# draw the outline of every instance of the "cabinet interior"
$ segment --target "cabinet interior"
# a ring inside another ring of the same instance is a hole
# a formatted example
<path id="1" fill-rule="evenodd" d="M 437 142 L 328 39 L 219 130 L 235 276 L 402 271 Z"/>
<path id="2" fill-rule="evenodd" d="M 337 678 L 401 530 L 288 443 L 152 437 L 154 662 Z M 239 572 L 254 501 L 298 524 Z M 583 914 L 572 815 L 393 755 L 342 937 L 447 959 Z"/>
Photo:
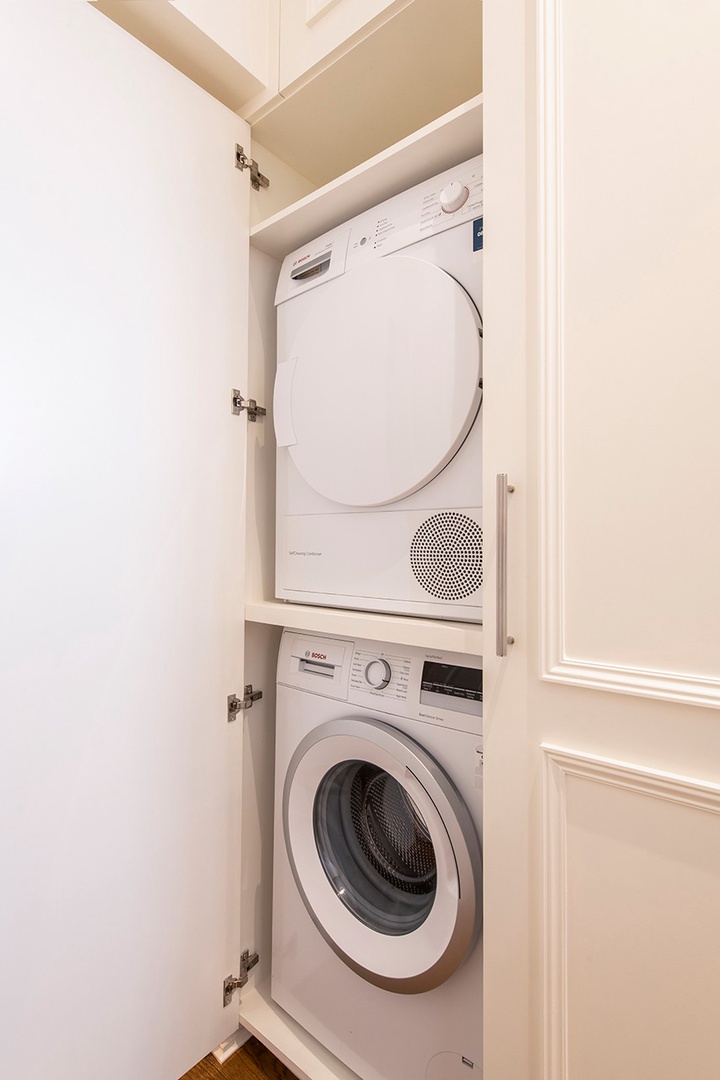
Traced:
<path id="1" fill-rule="evenodd" d="M 271 1002 L 269 992 L 271 945 L 275 690 L 277 654 L 283 626 L 332 635 L 360 636 L 381 641 L 431 646 L 482 655 L 483 628 L 472 624 L 301 605 L 274 600 L 275 500 L 275 449 L 271 412 L 276 356 L 274 293 L 282 258 L 296 247 L 401 191 L 482 151 L 482 96 L 477 97 L 254 227 L 251 232 L 248 395 L 268 408 L 268 416 L 248 427 L 246 543 L 245 681 L 263 690 L 263 697 L 244 717 L 242 947 L 256 950 L 260 958 L 250 985 L 241 993 L 240 1020 L 301 1076 L 310 1080 L 351 1080 L 353 1075 Z M 262 190 L 253 196 L 262 200 Z"/>

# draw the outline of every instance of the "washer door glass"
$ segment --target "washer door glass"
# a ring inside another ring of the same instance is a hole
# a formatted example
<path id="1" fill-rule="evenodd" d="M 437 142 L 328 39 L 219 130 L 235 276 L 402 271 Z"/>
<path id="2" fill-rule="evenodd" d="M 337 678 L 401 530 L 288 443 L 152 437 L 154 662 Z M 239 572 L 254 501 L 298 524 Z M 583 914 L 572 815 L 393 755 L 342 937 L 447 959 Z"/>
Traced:
<path id="1" fill-rule="evenodd" d="M 315 843 L 327 878 L 341 901 L 364 924 L 379 932 L 391 935 L 409 934 L 423 924 L 433 906 L 437 885 L 437 868 L 434 847 L 428 826 L 413 799 L 401 784 L 381 768 L 363 761 L 342 762 L 327 773 L 320 783 L 315 800 L 313 819 Z"/>
<path id="2" fill-rule="evenodd" d="M 473 948 L 480 931 L 482 878 L 480 842 L 470 814 L 454 785 L 434 759 L 413 739 L 380 720 L 348 718 L 320 724 L 301 741 L 287 767 L 283 796 L 283 824 L 286 850 L 297 889 L 315 926 L 342 961 L 366 980 L 392 992 L 410 993 L 426 992 L 449 978 Z"/>

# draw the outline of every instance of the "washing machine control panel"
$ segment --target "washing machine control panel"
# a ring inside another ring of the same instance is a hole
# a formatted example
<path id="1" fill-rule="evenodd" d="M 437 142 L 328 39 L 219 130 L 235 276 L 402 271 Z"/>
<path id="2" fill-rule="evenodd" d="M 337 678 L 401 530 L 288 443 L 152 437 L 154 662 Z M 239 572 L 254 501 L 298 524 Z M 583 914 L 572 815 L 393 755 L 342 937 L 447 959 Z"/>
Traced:
<path id="1" fill-rule="evenodd" d="M 379 653 L 377 649 L 367 649 L 362 647 L 361 642 L 356 644 L 351 663 L 350 682 L 350 692 L 374 694 L 386 700 L 407 701 L 411 659 L 390 649 Z"/>
<path id="2" fill-rule="evenodd" d="M 330 638 L 284 630 L 278 661 L 278 683 L 310 692 L 317 696 L 333 698 L 383 714 L 393 715 L 481 735 L 483 686 L 482 658 L 453 652 L 384 643 L 362 639 Z"/>
<path id="3" fill-rule="evenodd" d="M 384 659 L 377 659 L 369 661 L 365 669 L 365 680 L 373 689 L 384 690 L 389 684 L 392 678 L 392 670 L 389 663 Z"/>
<path id="4" fill-rule="evenodd" d="M 483 678 L 481 658 L 448 652 L 387 646 L 377 643 L 356 641 L 350 664 L 348 700 L 354 704 L 435 724 L 480 734 L 482 730 L 482 712 Z"/>

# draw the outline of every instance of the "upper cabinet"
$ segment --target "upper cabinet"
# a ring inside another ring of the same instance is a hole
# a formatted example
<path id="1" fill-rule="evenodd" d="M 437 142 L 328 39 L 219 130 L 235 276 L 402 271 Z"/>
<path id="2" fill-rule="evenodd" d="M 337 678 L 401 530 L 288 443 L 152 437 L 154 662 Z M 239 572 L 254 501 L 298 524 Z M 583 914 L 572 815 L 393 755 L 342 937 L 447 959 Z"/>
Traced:
<path id="1" fill-rule="evenodd" d="M 212 5 L 196 0 L 96 0 L 95 6 L 252 124 L 253 154 L 263 170 L 262 150 L 268 151 L 288 166 L 299 179 L 313 187 L 323 186 L 479 94 L 482 89 L 482 2 L 475 0 L 404 0 L 216 0 Z M 274 201 L 266 199 L 268 217 L 279 208 Z"/>
<path id="2" fill-rule="evenodd" d="M 242 115 L 252 123 L 253 138 L 318 187 L 338 177 L 479 94 L 482 89 L 482 5 L 476 0 L 455 0 L 450 13 L 444 0 L 413 0 L 402 5 L 391 4 L 303 74 L 281 90 L 283 96 L 272 108 Z M 319 33 L 322 21 L 347 9 L 359 21 L 357 0 L 336 0 L 335 6 L 315 24 L 304 28 L 308 39 L 290 32 L 284 22 L 284 5 L 281 12 L 281 72 L 300 71 L 311 55 L 309 35 Z M 364 11 L 381 7 L 378 0 Z M 297 10 L 305 6 L 286 2 Z"/>
<path id="3" fill-rule="evenodd" d="M 281 24 L 279 86 L 281 92 L 285 92 L 319 65 L 328 64 L 340 53 L 346 51 L 399 12 L 410 5 L 414 0 L 280 0 Z"/>
<path id="4" fill-rule="evenodd" d="M 97 0 L 94 6 L 231 109 L 240 112 L 249 101 L 277 86 L 278 0 L 214 0 L 211 4 L 197 0 Z"/>

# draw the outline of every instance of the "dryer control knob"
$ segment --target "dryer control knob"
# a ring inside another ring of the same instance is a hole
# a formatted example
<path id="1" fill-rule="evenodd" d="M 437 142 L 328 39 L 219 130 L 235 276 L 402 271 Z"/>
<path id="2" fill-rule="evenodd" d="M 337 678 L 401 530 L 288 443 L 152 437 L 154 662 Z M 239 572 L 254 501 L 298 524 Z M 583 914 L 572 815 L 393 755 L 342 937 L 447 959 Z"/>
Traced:
<path id="1" fill-rule="evenodd" d="M 448 213 L 453 213 L 460 209 L 468 199 L 469 193 L 468 188 L 456 181 L 453 181 L 441 190 L 440 197 L 440 202 L 443 212 Z"/>
<path id="2" fill-rule="evenodd" d="M 392 676 L 392 671 L 388 662 L 382 659 L 376 659 L 371 661 L 366 665 L 365 672 L 365 679 L 374 689 L 381 690 L 388 686 Z"/>

